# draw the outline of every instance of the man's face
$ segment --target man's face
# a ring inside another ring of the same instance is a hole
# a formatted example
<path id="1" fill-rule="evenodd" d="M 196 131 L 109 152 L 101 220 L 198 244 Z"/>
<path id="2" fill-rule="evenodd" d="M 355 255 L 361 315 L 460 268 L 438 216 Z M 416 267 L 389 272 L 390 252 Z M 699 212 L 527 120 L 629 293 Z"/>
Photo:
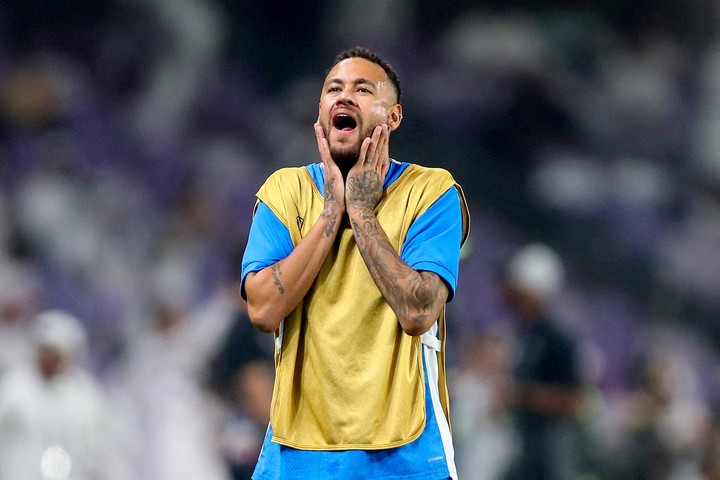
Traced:
<path id="1" fill-rule="evenodd" d="M 383 68 L 372 62 L 362 58 L 354 57 L 339 62 L 329 73 L 325 81 L 319 104 L 319 119 L 329 143 L 331 155 L 337 164 L 349 168 L 358 158 L 362 141 L 371 135 L 376 126 L 388 123 L 392 111 L 399 108 L 396 102 L 396 93 Z"/>
<path id="2" fill-rule="evenodd" d="M 59 348 L 52 346 L 43 346 L 45 345 L 39 347 L 37 354 L 37 366 L 43 378 L 50 380 L 56 377 L 60 374 L 65 371 L 68 365 L 68 360 L 67 355 L 62 352 Z"/>
<path id="3" fill-rule="evenodd" d="M 539 297 L 514 286 L 510 284 L 504 284 L 502 291 L 502 297 L 506 305 L 519 315 L 520 320 L 530 324 L 533 320 L 541 317 L 545 309 L 543 302 Z"/>

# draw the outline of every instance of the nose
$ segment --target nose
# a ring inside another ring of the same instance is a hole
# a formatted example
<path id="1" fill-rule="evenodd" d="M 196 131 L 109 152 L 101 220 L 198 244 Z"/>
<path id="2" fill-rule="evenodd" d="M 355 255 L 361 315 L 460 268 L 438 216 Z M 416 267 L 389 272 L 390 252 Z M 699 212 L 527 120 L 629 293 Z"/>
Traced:
<path id="1" fill-rule="evenodd" d="M 349 105 L 356 106 L 357 104 L 354 98 L 352 89 L 343 89 L 337 99 L 336 104 L 341 105 Z"/>

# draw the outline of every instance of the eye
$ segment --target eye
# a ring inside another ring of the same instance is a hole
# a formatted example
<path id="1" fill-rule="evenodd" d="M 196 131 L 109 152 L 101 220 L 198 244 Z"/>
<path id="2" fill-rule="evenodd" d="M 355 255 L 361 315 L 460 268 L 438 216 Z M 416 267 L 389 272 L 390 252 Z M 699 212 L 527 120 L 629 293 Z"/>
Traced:
<path id="1" fill-rule="evenodd" d="M 364 93 L 372 93 L 372 89 L 371 91 L 368 87 L 359 87 L 358 90 L 359 92 Z"/>
<path id="2" fill-rule="evenodd" d="M 335 93 L 340 91 L 340 87 L 336 86 L 330 86 L 327 91 L 330 93 Z"/>

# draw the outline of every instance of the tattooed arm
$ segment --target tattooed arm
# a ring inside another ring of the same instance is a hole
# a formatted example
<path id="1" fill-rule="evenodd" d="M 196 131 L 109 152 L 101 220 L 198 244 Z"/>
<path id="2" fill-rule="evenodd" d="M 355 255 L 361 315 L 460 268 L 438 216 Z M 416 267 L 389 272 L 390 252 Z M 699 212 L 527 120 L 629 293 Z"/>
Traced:
<path id="1" fill-rule="evenodd" d="M 287 257 L 255 273 L 248 274 L 245 280 L 245 289 L 248 305 L 248 314 L 255 327 L 264 332 L 271 332 L 276 330 L 283 319 L 297 307 L 309 290 L 320 270 L 332 246 L 340 228 L 341 220 L 345 212 L 344 183 L 340 171 L 330 156 L 328 145 L 321 128 L 316 125 L 316 132 L 320 153 L 324 163 L 325 181 L 324 190 L 325 202 L 323 211 L 315 224 Z"/>
<path id="2" fill-rule="evenodd" d="M 387 151 L 388 131 L 384 128 L 375 132 L 370 140 L 363 145 L 358 163 L 349 171 L 345 195 L 347 210 L 357 246 L 375 283 L 395 313 L 404 332 L 410 335 L 420 335 L 426 332 L 436 320 L 449 295 L 449 289 L 440 276 L 432 272 L 415 270 L 402 260 L 394 249 L 373 212 L 381 197 L 389 160 Z"/>
<path id="3" fill-rule="evenodd" d="M 420 335 L 426 332 L 438 318 L 440 311 L 448 297 L 449 291 L 447 286 L 436 273 L 425 271 L 416 271 L 404 262 L 395 251 L 371 209 L 350 207 L 348 211 L 357 245 L 373 279 L 386 300 L 394 311 L 404 332 L 410 335 Z"/>

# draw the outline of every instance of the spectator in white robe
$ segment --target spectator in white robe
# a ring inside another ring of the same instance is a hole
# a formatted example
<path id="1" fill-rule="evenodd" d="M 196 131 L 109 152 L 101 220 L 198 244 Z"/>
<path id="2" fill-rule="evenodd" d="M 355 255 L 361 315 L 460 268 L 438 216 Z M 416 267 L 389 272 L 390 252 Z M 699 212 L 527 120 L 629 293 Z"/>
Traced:
<path id="1" fill-rule="evenodd" d="M 31 359 L 8 370 L 0 382 L 0 477 L 4 480 L 114 480 L 124 478 L 111 443 L 112 427 L 102 388 L 94 376 L 82 366 L 83 353 L 88 346 L 84 325 L 75 317 L 60 310 L 43 311 L 33 319 L 33 340 L 36 354 Z"/>
<path id="2" fill-rule="evenodd" d="M 159 299 L 149 328 L 131 335 L 126 358 L 113 389 L 119 393 L 117 407 L 126 417 L 127 433 L 133 437 L 124 440 L 131 449 L 129 453 L 134 477 L 143 480 L 228 480 L 229 472 L 222 457 L 219 443 L 220 423 L 224 412 L 220 401 L 205 385 L 209 363 L 232 318 L 233 296 L 237 296 L 236 289 L 231 295 L 223 290 L 197 310 L 182 301 L 166 297 Z"/>

